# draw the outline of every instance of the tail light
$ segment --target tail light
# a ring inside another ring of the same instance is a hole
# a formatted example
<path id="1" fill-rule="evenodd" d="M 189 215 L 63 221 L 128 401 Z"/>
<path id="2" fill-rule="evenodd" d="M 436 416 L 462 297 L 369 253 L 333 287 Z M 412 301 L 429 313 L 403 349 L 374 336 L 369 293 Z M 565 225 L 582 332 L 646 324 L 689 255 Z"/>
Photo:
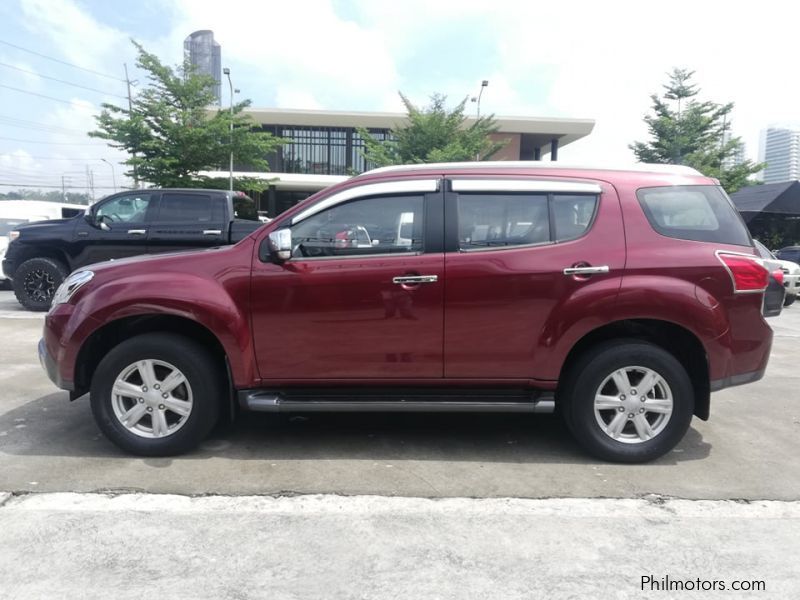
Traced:
<path id="1" fill-rule="evenodd" d="M 772 272 L 772 275 L 779 284 L 783 286 L 784 284 L 784 274 L 783 270 L 779 269 Z"/>
<path id="2" fill-rule="evenodd" d="M 751 293 L 762 292 L 767 288 L 769 281 L 769 272 L 760 259 L 751 255 L 718 251 L 717 256 L 730 275 L 733 283 L 734 293 Z M 781 282 L 783 277 L 781 272 Z"/>

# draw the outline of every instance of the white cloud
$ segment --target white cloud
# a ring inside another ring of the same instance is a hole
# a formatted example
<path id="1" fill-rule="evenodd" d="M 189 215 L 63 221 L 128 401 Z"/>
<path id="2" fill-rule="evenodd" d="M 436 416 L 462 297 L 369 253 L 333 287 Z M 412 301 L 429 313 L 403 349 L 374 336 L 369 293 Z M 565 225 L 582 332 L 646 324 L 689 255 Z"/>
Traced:
<path id="1" fill-rule="evenodd" d="M 24 20 L 30 33 L 49 40 L 48 53 L 56 49 L 64 59 L 105 72 L 118 72 L 122 61 L 133 57 L 128 38 L 134 36 L 170 64 L 180 61 L 183 38 L 196 29 L 212 28 L 223 49 L 223 63 L 233 67 L 234 84 L 242 89 L 242 97 L 286 107 L 403 111 L 396 91 L 413 83 L 415 103 L 425 103 L 427 93 L 444 92 L 455 102 L 476 91 L 482 78 L 491 80 L 482 100 L 482 111 L 499 115 L 589 118 L 597 120 L 595 131 L 587 138 L 561 150 L 561 159 L 588 161 L 633 160 L 626 145 L 647 135 L 641 118 L 649 109 L 651 93 L 659 91 L 673 65 L 696 70 L 703 98 L 719 102 L 736 101 L 732 130 L 746 140 L 750 157 L 757 154 L 759 130 L 774 121 L 799 121 L 800 78 L 794 76 L 796 24 L 800 5 L 774 0 L 763 0 L 757 5 L 729 2 L 676 0 L 664 5 L 645 2 L 563 0 L 559 2 L 444 0 L 364 1 L 351 3 L 339 11 L 333 0 L 296 0 L 287 3 L 238 0 L 165 0 L 163 14 L 172 32 L 156 40 L 145 31 L 125 32 L 99 22 L 73 0 L 22 0 Z M 434 73 L 419 49 L 446 32 L 455 40 L 443 58 L 452 65 L 453 75 Z M 71 123 L 70 127 L 89 127 L 88 108 L 79 106 L 50 112 L 47 123 Z M 465 50 L 478 40 L 485 45 L 490 59 L 474 66 L 465 61 Z M 80 158 L 92 149 L 64 146 L 65 154 Z M 109 89 L 123 94 L 124 86 L 108 81 Z"/>
<path id="2" fill-rule="evenodd" d="M 365 29 L 353 22 L 339 18 L 329 0 L 312 0 L 307 2 L 259 3 L 243 0 L 228 0 L 223 11 L 218 1 L 176 0 L 178 20 L 170 37 L 176 48 L 188 34 L 197 29 L 213 28 L 216 40 L 222 45 L 223 63 L 232 58 L 249 70 L 257 73 L 261 89 L 242 89 L 244 96 L 276 96 L 280 89 L 282 98 L 286 98 L 293 87 L 307 100 L 313 96 L 315 103 L 343 108 L 371 108 L 382 99 L 387 88 L 396 88 L 397 74 L 383 34 L 378 30 Z"/>

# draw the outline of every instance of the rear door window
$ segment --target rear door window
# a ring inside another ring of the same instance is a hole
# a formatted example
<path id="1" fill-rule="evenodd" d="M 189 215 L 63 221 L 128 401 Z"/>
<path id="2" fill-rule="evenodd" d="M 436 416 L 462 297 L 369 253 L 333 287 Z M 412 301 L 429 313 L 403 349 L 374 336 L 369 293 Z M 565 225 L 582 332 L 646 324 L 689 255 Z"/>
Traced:
<path id="1" fill-rule="evenodd" d="M 225 199 L 221 196 L 212 196 L 208 194 L 180 193 L 164 193 L 161 200 L 158 221 L 164 223 L 219 223 L 224 220 L 225 208 Z"/>
<path id="2" fill-rule="evenodd" d="M 752 245 L 749 233 L 739 214 L 723 190 L 717 186 L 670 186 L 664 187 L 642 188 L 636 191 L 639 202 L 651 226 L 659 233 L 666 236 L 679 239 L 746 246 Z"/>
<path id="3" fill-rule="evenodd" d="M 532 245 L 573 240 L 583 236 L 592 224 L 598 203 L 598 196 L 585 194 L 489 193 L 471 194 L 463 193 L 458 198 L 459 248 L 465 250 Z"/>

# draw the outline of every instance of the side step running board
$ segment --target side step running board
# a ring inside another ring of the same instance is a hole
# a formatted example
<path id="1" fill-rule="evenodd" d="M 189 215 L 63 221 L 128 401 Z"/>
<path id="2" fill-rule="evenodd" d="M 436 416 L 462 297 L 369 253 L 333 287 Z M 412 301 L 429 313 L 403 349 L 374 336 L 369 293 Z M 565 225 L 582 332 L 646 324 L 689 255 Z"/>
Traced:
<path id="1" fill-rule="evenodd" d="M 478 395 L 468 392 L 460 395 L 456 393 L 421 395 L 423 394 L 407 394 L 393 398 L 394 394 L 343 394 L 329 395 L 322 391 L 315 393 L 305 392 L 301 394 L 262 390 L 244 390 L 239 392 L 239 402 L 242 409 L 259 412 L 373 412 L 490 413 L 494 412 L 517 413 L 553 413 L 555 406 L 553 392 L 529 392 L 525 394 L 495 394 Z"/>

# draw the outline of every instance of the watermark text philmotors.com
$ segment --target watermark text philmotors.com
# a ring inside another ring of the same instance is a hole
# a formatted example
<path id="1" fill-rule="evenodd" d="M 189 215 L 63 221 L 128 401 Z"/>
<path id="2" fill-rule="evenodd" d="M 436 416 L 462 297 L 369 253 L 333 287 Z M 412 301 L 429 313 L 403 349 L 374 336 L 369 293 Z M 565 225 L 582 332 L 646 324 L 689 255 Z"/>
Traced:
<path id="1" fill-rule="evenodd" d="M 657 577 L 651 574 L 641 576 L 641 591 L 648 591 L 742 591 L 747 592 L 766 591 L 766 582 L 762 580 L 736 580 L 675 578 L 668 575 Z"/>

